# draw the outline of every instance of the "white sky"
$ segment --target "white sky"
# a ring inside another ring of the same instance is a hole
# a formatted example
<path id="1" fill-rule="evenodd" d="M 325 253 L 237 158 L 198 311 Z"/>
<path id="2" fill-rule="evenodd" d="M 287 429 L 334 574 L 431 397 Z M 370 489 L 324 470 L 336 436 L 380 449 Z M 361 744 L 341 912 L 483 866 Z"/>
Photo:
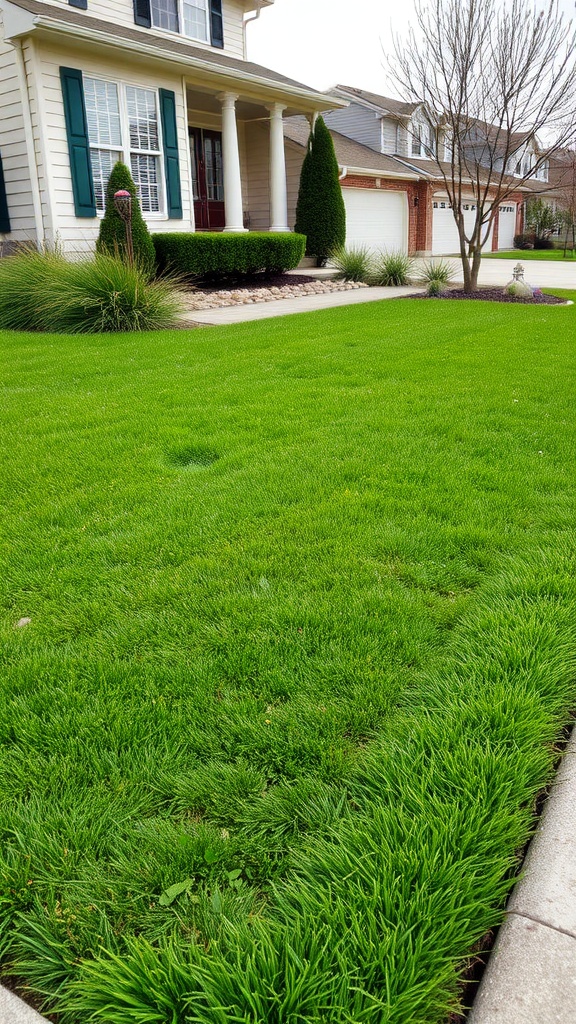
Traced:
<path id="1" fill-rule="evenodd" d="M 361 88 L 386 95 L 392 92 L 385 76 L 382 48 L 388 49 L 391 31 L 403 31 L 413 16 L 413 0 L 275 0 L 274 6 L 263 9 L 259 19 L 247 26 L 248 59 L 319 90 L 326 90 L 338 83 Z M 575 0 L 560 0 L 560 8 L 568 18 L 576 16 Z"/>

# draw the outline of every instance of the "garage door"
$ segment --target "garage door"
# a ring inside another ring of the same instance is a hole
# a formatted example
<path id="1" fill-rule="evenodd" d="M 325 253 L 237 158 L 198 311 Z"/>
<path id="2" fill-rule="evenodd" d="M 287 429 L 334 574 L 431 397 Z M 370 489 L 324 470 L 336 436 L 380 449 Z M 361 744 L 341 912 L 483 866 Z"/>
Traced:
<path id="1" fill-rule="evenodd" d="M 437 254 L 459 254 L 459 240 L 458 231 L 448 199 L 437 199 L 433 200 L 433 232 L 432 253 Z M 476 214 L 476 205 L 472 202 L 464 202 L 463 206 L 465 230 L 468 235 L 472 232 Z M 489 236 L 483 248 L 490 252 L 492 241 L 492 227 Z"/>
<path id="2" fill-rule="evenodd" d="M 407 251 L 408 235 L 408 213 L 407 194 L 403 192 L 347 188 L 342 188 L 346 211 L 346 243 L 348 247 L 364 245 L 373 251 L 380 250 L 396 250 Z"/>
<path id="3" fill-rule="evenodd" d="M 498 249 L 509 249 L 513 248 L 514 235 L 516 234 L 516 204 L 507 204 L 499 206 Z"/>

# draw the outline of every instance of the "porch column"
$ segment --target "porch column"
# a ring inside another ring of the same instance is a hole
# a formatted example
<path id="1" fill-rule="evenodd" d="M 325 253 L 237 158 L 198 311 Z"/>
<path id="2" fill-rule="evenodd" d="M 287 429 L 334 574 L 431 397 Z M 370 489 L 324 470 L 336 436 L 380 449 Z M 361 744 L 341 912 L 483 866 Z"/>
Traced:
<path id="1" fill-rule="evenodd" d="M 243 207 L 239 151 L 235 104 L 238 96 L 231 93 L 222 93 L 216 97 L 222 102 L 222 151 L 225 218 L 225 231 L 236 232 L 242 232 L 246 230 L 243 225 Z"/>
<path id="2" fill-rule="evenodd" d="M 270 111 L 270 212 L 271 220 L 270 231 L 281 232 L 288 232 L 287 188 L 286 175 L 283 122 L 283 111 L 286 107 L 278 102 L 266 108 Z"/>

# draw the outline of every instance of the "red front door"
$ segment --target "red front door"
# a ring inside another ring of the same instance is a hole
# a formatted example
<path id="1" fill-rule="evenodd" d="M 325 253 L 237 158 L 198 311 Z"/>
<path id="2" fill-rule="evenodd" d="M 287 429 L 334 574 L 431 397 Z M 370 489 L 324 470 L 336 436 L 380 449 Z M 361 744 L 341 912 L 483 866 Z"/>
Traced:
<path id="1" fill-rule="evenodd" d="M 190 126 L 189 131 L 195 222 L 196 230 L 219 230 L 225 226 L 222 155 L 222 138 L 221 133 Z"/>

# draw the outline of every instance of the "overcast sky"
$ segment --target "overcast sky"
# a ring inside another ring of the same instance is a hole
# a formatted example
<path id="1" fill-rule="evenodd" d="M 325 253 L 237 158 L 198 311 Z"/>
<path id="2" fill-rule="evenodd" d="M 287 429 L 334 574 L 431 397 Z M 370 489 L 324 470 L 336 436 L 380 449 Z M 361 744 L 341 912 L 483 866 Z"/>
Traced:
<path id="1" fill-rule="evenodd" d="M 325 90 L 338 83 L 362 88 L 387 95 L 391 92 L 385 78 L 382 49 L 389 48 L 391 32 L 405 29 L 413 15 L 413 0 L 276 0 L 272 7 L 263 9 L 259 19 L 247 26 L 248 59 L 320 90 Z M 575 15 L 575 0 L 560 0 L 561 9 L 569 18 Z"/>

